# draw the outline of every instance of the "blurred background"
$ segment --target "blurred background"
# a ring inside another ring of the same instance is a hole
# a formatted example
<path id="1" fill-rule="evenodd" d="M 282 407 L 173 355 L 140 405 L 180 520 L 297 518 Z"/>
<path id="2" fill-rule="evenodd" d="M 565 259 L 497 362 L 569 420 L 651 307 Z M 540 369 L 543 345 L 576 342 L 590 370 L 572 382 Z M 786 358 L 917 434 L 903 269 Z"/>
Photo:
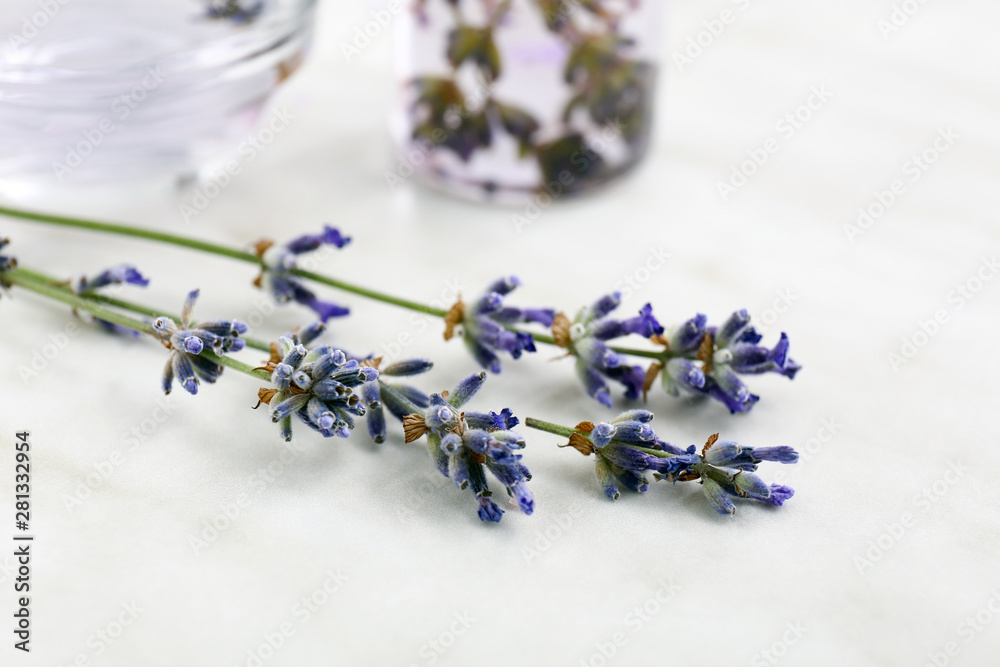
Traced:
<path id="1" fill-rule="evenodd" d="M 311 53 L 235 137 L 255 148 L 235 153 L 238 173 L 225 177 L 211 164 L 184 180 L 7 189 L 4 203 L 146 225 L 244 247 L 264 236 L 283 240 L 331 222 L 355 238 L 350 247 L 329 255 L 315 269 L 447 308 L 459 292 L 470 296 L 501 274 L 520 275 L 519 305 L 553 305 L 569 312 L 616 288 L 625 292 L 622 314 L 652 302 L 662 323 L 678 323 L 700 311 L 719 322 L 736 308 L 749 308 L 769 345 L 785 330 L 803 370 L 795 382 L 763 375 L 750 387 L 763 398 L 751 414 L 731 416 L 718 405 L 650 396 L 661 437 L 686 447 L 714 433 L 754 445 L 791 444 L 804 454 L 798 466 L 762 468 L 763 477 L 796 487 L 796 496 L 778 511 L 743 504 L 732 521 L 717 520 L 695 489 L 661 488 L 608 503 L 596 486 L 592 465 L 553 437 L 533 433 L 526 455 L 538 508 L 532 518 L 509 513 L 499 527 L 481 527 L 467 499 L 437 476 L 425 454 L 395 439 L 375 448 L 362 439 L 332 443 L 302 437 L 306 449 L 264 486 L 255 475 L 276 458 L 277 436 L 251 406 L 257 388 L 234 376 L 196 397 L 172 396 L 167 419 L 145 431 L 158 405 L 161 349 L 115 342 L 87 329 L 27 379 L 17 371 L 71 315 L 26 295 L 0 303 L 0 429 L 30 428 L 39 444 L 37 654 L 14 656 L 18 665 L 123 665 L 514 664 L 881 665 L 987 665 L 1000 642 L 995 555 L 1000 544 L 995 365 L 982 347 L 998 326 L 1000 118 L 1000 5 L 986 1 L 846 0 L 837 3 L 782 0 L 666 1 L 650 149 L 635 170 L 584 197 L 491 206 L 449 197 L 403 176 L 387 120 L 401 98 L 393 48 L 403 24 L 387 3 L 319 3 Z M 144 299 L 175 310 L 188 289 L 202 287 L 199 312 L 247 318 L 262 311 L 250 269 L 220 259 L 0 219 L 21 261 L 67 277 L 128 260 L 153 278 Z M 346 296 L 354 315 L 331 326 L 330 341 L 347 348 L 435 359 L 430 385 L 440 390 L 476 369 L 473 362 L 441 340 L 439 324 Z M 584 396 L 570 370 L 544 350 L 493 375 L 476 407 L 570 424 L 610 414 Z M 288 307 L 257 318 L 256 335 L 274 336 L 303 322 L 308 313 Z M 250 502 L 206 550 L 191 542 L 245 493 Z M 144 611 L 111 642 L 96 639 L 134 602 Z M 118 451 L 123 463 L 87 482 Z"/>

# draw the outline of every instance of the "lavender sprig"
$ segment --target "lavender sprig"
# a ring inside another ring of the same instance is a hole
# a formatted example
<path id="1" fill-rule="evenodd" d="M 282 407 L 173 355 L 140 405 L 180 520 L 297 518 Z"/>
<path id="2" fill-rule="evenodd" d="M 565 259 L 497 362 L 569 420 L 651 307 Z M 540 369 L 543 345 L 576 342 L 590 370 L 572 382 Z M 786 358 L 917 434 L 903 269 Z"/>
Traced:
<path id="1" fill-rule="evenodd" d="M 608 317 L 621 303 L 621 293 L 615 292 L 598 300 L 588 307 L 582 308 L 572 322 L 563 312 L 556 315 L 552 328 L 555 344 L 566 349 L 569 355 L 576 358 L 576 371 L 588 395 L 607 407 L 611 407 L 612 401 L 606 379 L 622 383 L 626 387 L 625 396 L 630 399 L 638 399 L 642 391 L 646 374 L 640 366 L 628 364 L 621 355 L 607 346 L 605 342 L 631 334 L 637 334 L 647 338 L 662 333 L 664 329 L 653 315 L 651 304 L 646 304 L 636 317 L 620 320 Z"/>
<path id="2" fill-rule="evenodd" d="M 762 337 L 750 324 L 750 314 L 744 309 L 732 314 L 721 327 L 707 327 L 707 317 L 701 313 L 682 324 L 667 338 L 658 335 L 652 339 L 665 348 L 659 361 L 653 363 L 647 371 L 643 389 L 648 392 L 658 374 L 662 374 L 662 381 L 666 392 L 677 397 L 682 389 L 695 394 L 707 395 L 725 404 L 732 413 L 749 411 L 760 397 L 752 393 L 739 376 L 772 372 L 794 379 L 801 366 L 789 357 L 789 338 L 783 331 L 778 342 L 773 349 L 758 345 Z"/>
<path id="3" fill-rule="evenodd" d="M 711 507 L 721 514 L 730 515 L 735 512 L 734 498 L 757 500 L 780 506 L 794 494 L 793 488 L 778 484 L 768 485 L 755 473 L 760 462 L 769 461 L 789 464 L 798 462 L 798 452 L 787 446 L 754 448 L 741 446 L 734 441 L 718 441 L 718 433 L 710 436 L 699 455 L 694 444 L 683 450 L 660 439 L 649 424 L 654 414 L 645 410 L 632 410 L 623 413 L 610 422 L 581 422 L 571 429 L 532 418 L 525 421 L 528 427 L 568 437 L 568 443 L 560 446 L 573 448 L 585 456 L 594 455 L 596 476 L 603 493 L 614 501 L 620 497 L 619 485 L 640 493 L 649 489 L 648 472 L 656 481 L 681 482 L 699 481 Z"/>
<path id="4" fill-rule="evenodd" d="M 5 291 L 10 285 L 4 278 L 3 274 L 16 268 L 17 266 L 17 261 L 15 257 L 7 255 L 0 255 L 0 291 Z M 0 237 L 0 251 L 2 251 L 10 242 L 9 238 L 4 237 Z"/>
<path id="5" fill-rule="evenodd" d="M 70 287 L 76 294 L 83 295 L 93 294 L 104 287 L 128 284 L 144 287 L 149 284 L 149 280 L 142 275 L 134 266 L 123 264 L 105 270 L 95 276 L 89 278 L 82 274 L 70 283 Z M 128 328 L 93 316 L 92 320 L 110 333 L 121 335 L 139 336 L 139 332 Z M 81 318 L 81 311 L 74 310 L 74 314 Z"/>
<path id="6" fill-rule="evenodd" d="M 801 367 L 788 356 L 789 338 L 783 333 L 774 348 L 759 347 L 760 336 L 749 326 L 746 311 L 738 311 L 731 320 L 747 325 L 730 332 L 728 323 L 720 327 L 707 327 L 705 315 L 696 316 L 667 336 L 656 332 L 648 339 L 664 349 L 654 350 L 607 345 L 614 336 L 630 333 L 648 335 L 648 326 L 659 327 L 648 305 L 636 319 L 607 321 L 608 330 L 584 332 L 575 352 L 577 371 L 588 393 L 606 406 L 611 403 L 607 380 L 623 383 L 628 399 L 646 395 L 660 374 L 667 393 L 678 395 L 683 391 L 717 398 L 733 412 L 748 412 L 759 399 L 746 385 L 739 375 L 776 372 L 792 379 Z M 466 313 L 445 310 L 295 267 L 293 260 L 277 262 L 273 270 L 261 259 L 273 242 L 259 242 L 256 255 L 225 246 L 173 234 L 136 227 L 18 210 L 0 206 L 0 214 L 30 221 L 123 235 L 176 245 L 262 266 L 264 275 L 257 281 L 261 284 L 267 275 L 289 280 L 300 286 L 303 278 L 360 296 L 448 320 L 452 331 L 468 317 Z M 578 332 L 571 330 L 575 323 L 564 317 L 555 317 L 552 336 L 526 331 L 515 325 L 503 323 L 472 310 L 469 333 L 482 367 L 498 368 L 497 351 L 509 351 L 514 357 L 540 343 L 569 347 Z M 311 291 L 277 290 L 291 300 L 297 295 L 326 316 L 340 307 L 325 308 Z M 307 248 L 323 243 L 328 233 L 334 246 L 347 240 L 326 230 L 324 234 L 301 237 Z M 640 367 L 624 360 L 631 356 L 653 360 L 640 381 Z M 616 294 L 591 306 L 591 313 L 603 302 L 617 302 Z M 618 328 L 628 322 L 635 322 L 636 332 Z M 514 337 L 497 331 L 497 323 Z M 296 241 L 286 245 L 297 251 Z"/>
<path id="7" fill-rule="evenodd" d="M 281 435 L 286 442 L 292 439 L 292 417 L 296 416 L 302 422 L 325 437 L 348 438 L 355 425 L 355 418 L 364 416 L 367 409 L 359 394 L 353 390 L 378 377 L 378 370 L 363 366 L 357 360 L 349 359 L 343 351 L 324 345 L 308 350 L 305 346 L 288 337 L 281 337 L 275 346 L 279 362 L 270 362 L 267 369 L 271 371 L 271 387 L 261 389 L 258 394 L 260 402 L 269 404 L 272 421 L 280 425 Z"/>
<path id="8" fill-rule="evenodd" d="M 449 340 L 454 336 L 458 327 L 467 347 L 480 366 L 494 373 L 502 372 L 497 352 L 507 352 L 515 359 L 520 358 L 523 352 L 536 352 L 532 334 L 522 331 L 512 330 L 513 325 L 523 323 L 539 323 L 547 327 L 552 325 L 556 311 L 548 308 L 518 308 L 504 304 L 504 298 L 522 284 L 515 275 L 499 279 L 490 285 L 482 296 L 468 306 L 460 299 L 451 307 L 445 318 L 444 340 Z"/>
<path id="9" fill-rule="evenodd" d="M 376 443 L 384 442 L 386 435 L 385 409 L 402 422 L 414 407 L 421 409 L 427 408 L 430 404 L 430 397 L 414 386 L 400 382 L 388 382 L 386 378 L 395 378 L 409 377 L 427 372 L 434 366 L 429 359 L 411 359 L 392 362 L 382 368 L 382 357 L 370 357 L 360 361 L 364 365 L 371 366 L 380 372 L 377 378 L 364 384 L 361 389 L 362 398 L 368 407 L 367 424 L 370 437 Z"/>
<path id="10" fill-rule="evenodd" d="M 498 413 L 464 412 L 460 410 L 481 388 L 487 376 L 484 371 L 464 379 L 453 391 L 429 396 L 425 407 L 417 406 L 408 392 L 379 390 L 393 399 L 367 400 L 354 391 L 378 380 L 377 362 L 368 365 L 328 346 L 305 349 L 325 328 L 320 322 L 292 332 L 273 346 L 281 360 L 268 369 L 273 387 L 261 391 L 261 401 L 270 403 L 272 418 L 282 423 L 283 436 L 290 439 L 292 415 L 327 437 L 349 437 L 355 416 L 365 416 L 374 402 L 396 402 L 395 414 L 407 413 L 402 420 L 407 443 L 426 435 L 430 454 L 441 472 L 463 489 L 469 488 L 477 499 L 479 517 L 484 521 L 500 521 L 503 511 L 493 498 L 486 481 L 487 470 L 507 489 L 512 504 L 529 515 L 534 511 L 534 498 L 527 486 L 530 474 L 520 461 L 525 440 L 512 430 L 519 422 L 507 408 Z M 673 482 L 698 481 L 712 507 L 722 515 L 735 512 L 734 498 L 749 499 L 780 506 L 795 493 L 788 486 L 766 483 L 755 473 L 761 462 L 795 463 L 799 456 L 791 447 L 746 447 L 711 435 L 699 455 L 693 445 L 683 450 L 660 439 L 650 425 L 654 414 L 640 409 L 625 412 L 607 423 L 582 422 L 572 429 L 529 418 L 527 426 L 568 437 L 568 444 L 584 454 L 595 456 L 595 469 L 603 492 L 610 498 L 618 498 L 620 485 L 641 493 L 649 489 L 649 478 Z M 191 312 L 199 292 L 189 294 L 178 326 L 171 318 L 161 317 L 151 325 L 115 312 L 57 282 L 39 277 L 26 269 L 4 269 L 3 281 L 86 311 L 99 318 L 155 336 L 172 351 L 167 375 L 176 375 L 184 388 L 194 394 L 206 364 L 212 364 L 210 381 L 214 381 L 225 365 L 258 378 L 264 372 L 224 355 L 242 348 L 245 325 L 231 320 L 191 324 Z M 391 363 L 399 377 L 416 374 L 430 368 L 426 359 Z M 726 332 L 712 332 L 725 341 L 741 339 L 743 327 L 727 324 Z M 766 359 L 754 362 L 753 368 L 784 364 L 772 349 Z M 187 372 L 177 372 L 177 364 L 192 364 Z M 651 315 L 643 310 L 640 319 Z"/>
<path id="11" fill-rule="evenodd" d="M 189 293 L 182 309 L 180 326 L 168 317 L 158 317 L 152 324 L 153 330 L 165 347 L 171 350 L 163 375 L 162 386 L 165 394 L 170 394 L 175 377 L 184 390 L 193 395 L 197 394 L 200 380 L 213 384 L 221 375 L 224 366 L 201 354 L 207 350 L 216 355 L 242 350 L 246 342 L 238 337 L 247 331 L 247 325 L 237 320 L 218 320 L 192 324 L 191 317 L 194 306 L 199 295 L 199 289 Z"/>
<path id="12" fill-rule="evenodd" d="M 255 286 L 266 290 L 279 303 L 297 302 L 310 308 L 325 322 L 332 318 L 344 316 L 351 312 L 347 308 L 318 298 L 315 293 L 304 286 L 299 278 L 293 274 L 299 256 L 316 250 L 323 246 L 333 246 L 340 249 L 346 246 L 351 239 L 342 235 L 338 230 L 326 225 L 321 233 L 300 236 L 283 245 L 276 245 L 273 241 L 263 240 L 254 245 L 262 266 L 262 272 L 254 282 Z"/>
<path id="13" fill-rule="evenodd" d="M 410 406 L 412 412 L 404 418 L 405 442 L 412 442 L 426 435 L 429 453 L 442 474 L 451 479 L 459 489 L 470 489 L 478 501 L 478 515 L 482 521 L 499 522 L 504 512 L 492 498 L 485 474 L 486 469 L 505 487 L 514 505 L 529 516 L 534 510 L 534 498 L 526 483 L 532 477 L 527 468 L 520 463 L 522 456 L 518 452 L 526 446 L 523 438 L 511 429 L 519 422 L 507 408 L 499 414 L 459 411 L 481 388 L 487 377 L 484 371 L 462 380 L 452 391 L 430 395 L 430 405 L 421 410 L 415 405 Z"/>

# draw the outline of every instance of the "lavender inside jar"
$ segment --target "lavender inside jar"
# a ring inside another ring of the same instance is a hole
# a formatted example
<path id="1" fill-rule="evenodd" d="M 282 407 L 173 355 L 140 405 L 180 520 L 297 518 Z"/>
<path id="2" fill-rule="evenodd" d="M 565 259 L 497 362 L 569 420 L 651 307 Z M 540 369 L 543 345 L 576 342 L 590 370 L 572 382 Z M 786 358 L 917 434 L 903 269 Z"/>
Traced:
<path id="1" fill-rule="evenodd" d="M 299 64 L 311 37 L 314 0 L 4 0 L 0 9 L 0 166 L 0 194 L 14 196 L 54 185 L 92 184 L 161 177 L 191 179 L 202 167 L 233 152 L 252 130 L 269 95 Z"/>
<path id="2" fill-rule="evenodd" d="M 662 0 L 410 0 L 398 23 L 396 52 L 399 100 L 390 122 L 401 153 L 394 178 L 404 179 L 413 172 L 429 185 L 463 197 L 518 205 L 542 193 L 553 197 L 580 194 L 620 176 L 640 160 L 649 146 L 658 44 L 661 34 Z"/>

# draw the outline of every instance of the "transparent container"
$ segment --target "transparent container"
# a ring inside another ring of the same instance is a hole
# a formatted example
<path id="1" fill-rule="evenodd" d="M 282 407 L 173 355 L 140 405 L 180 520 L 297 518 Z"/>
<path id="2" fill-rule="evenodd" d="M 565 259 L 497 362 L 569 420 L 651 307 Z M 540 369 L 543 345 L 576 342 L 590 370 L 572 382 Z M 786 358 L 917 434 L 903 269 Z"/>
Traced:
<path id="1" fill-rule="evenodd" d="M 0 10 L 0 194 L 10 194 L 24 187 L 110 182 L 165 175 L 191 178 L 204 164 L 234 151 L 252 130 L 269 94 L 298 67 L 310 39 L 315 0 L 3 0 Z"/>
<path id="2" fill-rule="evenodd" d="M 399 149 L 399 160 L 389 178 L 393 183 L 414 176 L 435 187 L 460 196 L 518 204 L 544 192 L 553 197 L 579 194 L 616 178 L 638 163 L 649 147 L 658 53 L 663 31 L 662 16 L 663 0 L 406 0 L 397 24 L 396 63 L 398 98 L 389 120 Z"/>

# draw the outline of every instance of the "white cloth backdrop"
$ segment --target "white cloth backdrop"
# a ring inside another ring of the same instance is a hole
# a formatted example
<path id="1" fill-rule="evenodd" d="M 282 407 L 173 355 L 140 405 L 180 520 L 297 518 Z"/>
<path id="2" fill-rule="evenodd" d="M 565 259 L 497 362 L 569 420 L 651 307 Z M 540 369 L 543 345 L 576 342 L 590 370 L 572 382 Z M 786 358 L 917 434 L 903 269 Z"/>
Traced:
<path id="1" fill-rule="evenodd" d="M 264 235 L 284 239 L 331 221 L 355 238 L 350 248 L 331 254 L 319 269 L 421 300 L 448 300 L 455 284 L 469 297 L 498 275 L 515 273 L 525 281 L 514 301 L 572 310 L 632 277 L 643 281 L 623 307 L 632 312 L 651 300 L 663 322 L 678 322 L 700 311 L 716 322 L 742 306 L 764 320 L 769 343 L 786 330 L 803 371 L 793 383 L 775 375 L 750 379 L 763 400 L 749 416 L 731 416 L 720 406 L 652 396 L 659 434 L 677 444 L 702 443 L 711 432 L 752 445 L 792 444 L 804 454 L 798 466 L 763 465 L 762 474 L 797 489 L 784 509 L 741 503 L 734 518 L 716 517 L 694 486 L 659 485 L 611 504 L 599 492 L 590 463 L 552 436 L 523 430 L 538 509 L 531 518 L 510 511 L 500 525 L 480 525 L 472 498 L 437 475 L 421 445 L 321 439 L 299 427 L 296 454 L 277 464 L 282 447 L 264 413 L 250 411 L 258 384 L 231 372 L 196 396 L 159 394 L 163 349 L 82 329 L 27 379 L 20 370 L 73 320 L 65 310 L 23 293 L 0 301 L 0 428 L 3 519 L 12 522 L 13 432 L 29 428 L 34 445 L 34 651 L 25 657 L 4 640 L 4 665 L 514 665 L 992 665 L 1000 642 L 997 373 L 1000 134 L 1000 9 L 993 1 L 894 2 L 913 15 L 885 37 L 878 22 L 893 20 L 893 0 L 702 2 L 671 2 L 655 148 L 638 173 L 597 196 L 552 207 L 517 234 L 509 210 L 474 206 L 407 185 L 391 193 L 383 176 L 392 163 L 384 116 L 392 96 L 389 30 L 348 64 L 340 50 L 377 5 L 327 2 L 322 8 L 315 52 L 273 103 L 295 119 L 190 225 L 180 220 L 176 197 L 138 191 L 93 194 L 86 202 L 45 192 L 37 207 L 150 225 L 241 246 Z M 130 261 L 154 278 L 142 297 L 175 310 L 188 288 L 202 287 L 199 314 L 256 319 L 251 267 L 180 250 L 0 220 L 22 262 L 63 276 Z M 441 390 L 475 368 L 458 343 L 443 343 L 438 323 L 330 291 L 355 314 L 332 325 L 331 340 L 353 350 L 383 350 L 406 335 L 407 353 L 436 360 L 425 386 Z M 569 364 L 545 348 L 491 378 L 475 406 L 572 424 L 610 414 L 583 396 Z M 717 184 L 772 137 L 777 151 L 725 202 Z M 673 58 L 726 8 L 735 19 L 689 64 Z M 257 332 L 271 336 L 305 320 L 306 311 L 292 306 L 265 318 Z M 4 546 L 0 609 L 11 625 L 13 558 Z M 925 171 L 910 161 L 950 133 L 935 161 Z M 229 526 L 203 549 L 191 546 L 212 522 Z M 894 200 L 881 217 L 876 205 L 898 179 Z M 808 118 L 790 133 L 781 120 L 797 111 Z M 657 271 L 639 269 L 658 252 L 670 257 Z M 877 215 L 847 234 L 862 207 Z M 889 354 L 911 354 L 894 368 Z"/>

